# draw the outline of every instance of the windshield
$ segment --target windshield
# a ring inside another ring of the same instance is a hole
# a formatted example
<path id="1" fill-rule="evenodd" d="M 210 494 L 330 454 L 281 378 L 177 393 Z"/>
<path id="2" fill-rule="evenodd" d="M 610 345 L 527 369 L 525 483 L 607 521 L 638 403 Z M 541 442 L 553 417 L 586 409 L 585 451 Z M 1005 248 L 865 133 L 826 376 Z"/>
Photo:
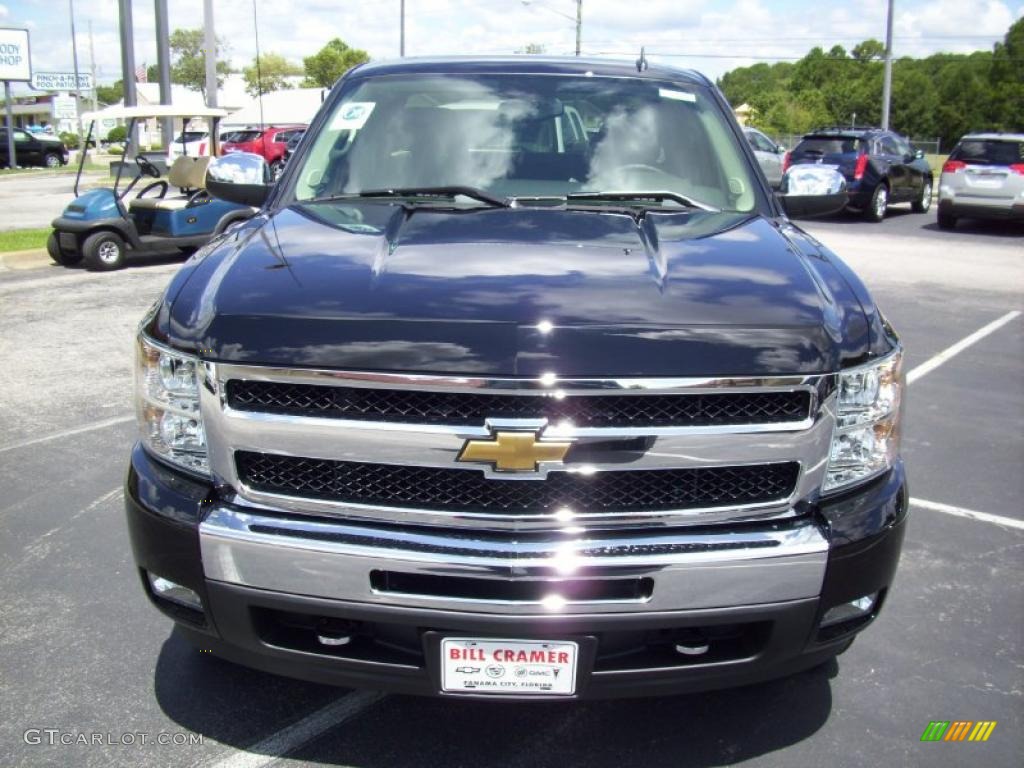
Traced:
<path id="1" fill-rule="evenodd" d="M 964 139 L 954 150 L 950 156 L 950 160 L 959 160 L 970 164 L 993 165 L 1011 165 L 1024 162 L 1024 142 L 1010 140 L 970 139 Z"/>
<path id="2" fill-rule="evenodd" d="M 223 135 L 221 140 L 227 143 L 242 143 L 254 141 L 260 137 L 261 133 L 259 130 L 237 130 Z"/>
<path id="3" fill-rule="evenodd" d="M 320 129 L 295 178 L 294 198 L 304 201 L 383 190 L 463 187 L 497 198 L 562 197 L 574 193 L 666 192 L 724 210 L 751 211 L 756 201 L 750 169 L 725 116 L 705 89 L 687 84 L 661 83 L 645 79 L 512 74 L 471 76 L 407 75 L 362 79 L 352 83 Z"/>
<path id="4" fill-rule="evenodd" d="M 809 154 L 824 155 L 847 154 L 861 151 L 864 147 L 863 142 L 853 137 L 836 137 L 832 138 L 805 138 L 794 151 L 794 154 Z"/>
<path id="5" fill-rule="evenodd" d="M 183 142 L 188 143 L 202 140 L 206 138 L 206 132 L 200 131 L 185 131 L 177 136 L 174 140 L 174 142 L 179 144 Z"/>

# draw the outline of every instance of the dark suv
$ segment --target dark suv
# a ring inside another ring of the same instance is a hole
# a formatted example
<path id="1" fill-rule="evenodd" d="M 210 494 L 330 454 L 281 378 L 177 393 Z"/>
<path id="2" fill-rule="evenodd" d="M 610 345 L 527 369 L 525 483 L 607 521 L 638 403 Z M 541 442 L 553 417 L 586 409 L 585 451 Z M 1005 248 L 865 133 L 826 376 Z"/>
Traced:
<path id="1" fill-rule="evenodd" d="M 847 179 L 851 209 L 862 211 L 866 219 L 877 222 L 883 220 L 889 204 L 910 202 L 914 212 L 923 213 L 929 210 L 932 200 L 932 171 L 921 150 L 914 150 L 907 139 L 893 132 L 874 128 L 851 128 L 834 127 L 820 129 L 808 134 L 786 157 L 783 171 L 796 164 L 821 164 L 836 167 Z"/>

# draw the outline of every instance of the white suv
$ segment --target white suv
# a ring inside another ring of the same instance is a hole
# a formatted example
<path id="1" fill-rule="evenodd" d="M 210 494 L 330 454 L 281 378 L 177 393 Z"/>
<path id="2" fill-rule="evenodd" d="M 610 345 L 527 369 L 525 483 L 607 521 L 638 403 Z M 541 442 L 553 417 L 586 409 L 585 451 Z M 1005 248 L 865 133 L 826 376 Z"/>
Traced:
<path id="1" fill-rule="evenodd" d="M 938 225 L 944 229 L 954 229 L 958 218 L 1007 219 L 1024 221 L 1024 133 L 976 133 L 963 136 L 942 168 L 939 190 Z"/>

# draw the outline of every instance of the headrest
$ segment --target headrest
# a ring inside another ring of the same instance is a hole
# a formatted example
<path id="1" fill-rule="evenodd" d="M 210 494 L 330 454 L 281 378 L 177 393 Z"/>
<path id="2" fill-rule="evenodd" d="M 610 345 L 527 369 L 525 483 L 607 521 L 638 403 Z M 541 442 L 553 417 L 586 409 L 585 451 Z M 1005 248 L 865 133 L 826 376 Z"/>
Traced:
<path id="1" fill-rule="evenodd" d="M 176 158 L 168 173 L 167 180 L 170 185 L 181 188 L 190 186 L 189 180 L 195 159 L 184 155 Z"/>
<path id="2" fill-rule="evenodd" d="M 196 190 L 205 189 L 206 175 L 208 167 L 212 159 L 207 156 L 202 156 L 194 159 L 194 164 L 189 174 L 187 186 L 191 189 Z"/>

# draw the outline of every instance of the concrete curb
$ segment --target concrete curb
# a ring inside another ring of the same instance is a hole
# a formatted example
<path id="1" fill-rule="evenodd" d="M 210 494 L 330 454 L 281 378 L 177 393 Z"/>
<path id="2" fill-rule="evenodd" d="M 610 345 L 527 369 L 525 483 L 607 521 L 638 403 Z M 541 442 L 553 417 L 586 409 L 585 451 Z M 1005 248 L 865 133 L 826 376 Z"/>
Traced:
<path id="1" fill-rule="evenodd" d="M 53 264 L 53 263 L 44 247 L 43 249 L 33 249 L 0 253 L 0 267 L 10 270 L 23 270 L 32 269 Z"/>

